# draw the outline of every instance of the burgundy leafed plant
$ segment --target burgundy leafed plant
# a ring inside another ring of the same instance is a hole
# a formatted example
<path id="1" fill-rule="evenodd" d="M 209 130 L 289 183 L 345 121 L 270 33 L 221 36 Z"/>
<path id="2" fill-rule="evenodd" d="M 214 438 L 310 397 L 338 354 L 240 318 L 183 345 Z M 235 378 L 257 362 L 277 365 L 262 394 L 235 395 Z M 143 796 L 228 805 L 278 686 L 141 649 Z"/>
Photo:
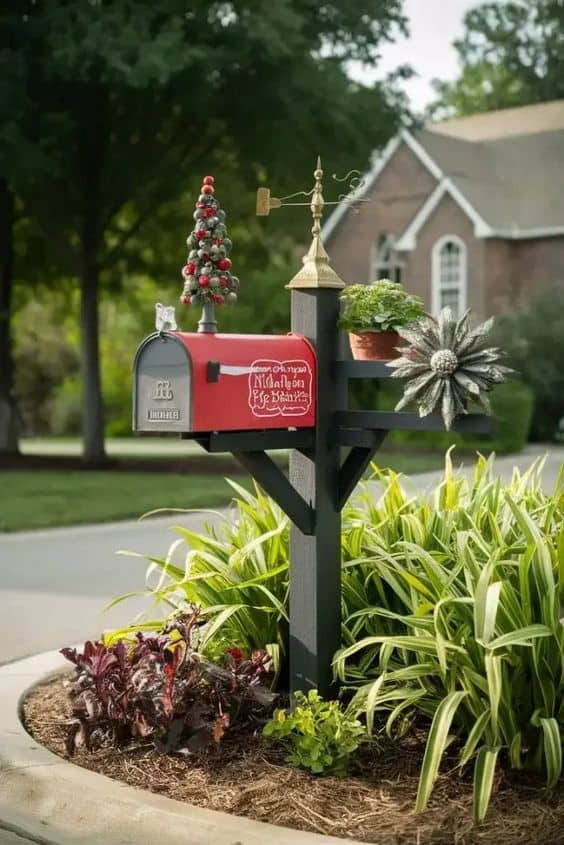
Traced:
<path id="1" fill-rule="evenodd" d="M 207 662 L 193 646 L 194 637 L 202 623 L 198 609 L 179 615 L 164 627 L 161 634 L 149 636 L 139 632 L 133 642 L 119 641 L 111 645 L 87 642 L 81 652 L 70 648 L 62 649 L 62 654 L 76 666 L 76 676 L 69 686 L 73 717 L 67 740 L 68 753 L 80 747 L 92 748 L 111 743 L 121 743 L 136 737 L 148 737 L 161 751 L 189 753 L 219 741 L 231 726 L 254 723 L 261 724 L 269 715 L 276 697 L 268 687 L 271 669 L 269 655 L 259 650 L 247 658 L 238 648 L 227 650 L 220 665 Z"/>

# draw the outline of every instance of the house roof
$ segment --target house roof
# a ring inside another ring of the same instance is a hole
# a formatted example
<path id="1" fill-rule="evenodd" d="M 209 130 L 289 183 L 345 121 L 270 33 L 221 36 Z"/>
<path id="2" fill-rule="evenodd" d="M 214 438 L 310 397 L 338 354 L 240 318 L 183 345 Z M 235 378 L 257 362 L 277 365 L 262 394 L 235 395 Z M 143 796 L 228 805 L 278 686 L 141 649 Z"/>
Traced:
<path id="1" fill-rule="evenodd" d="M 479 140 L 457 137 L 451 131 L 455 123 L 470 136 L 471 122 L 482 117 L 482 133 L 486 132 L 487 118 L 492 117 L 489 133 L 502 132 L 501 112 L 474 116 L 427 127 L 413 134 L 404 130 L 391 142 L 366 176 L 362 193 L 367 194 L 399 145 L 405 142 L 437 180 L 436 187 L 397 242 L 397 249 L 413 249 L 418 232 L 445 193 L 449 194 L 473 221 L 477 237 L 525 238 L 564 234 L 564 191 L 561 184 L 564 171 L 564 100 L 546 104 L 506 110 L 510 114 L 505 126 L 506 132 L 499 137 Z M 538 114 L 536 123 L 528 122 L 529 131 L 515 135 L 515 113 Z M 325 224 L 323 234 L 328 237 L 346 213 L 347 205 L 337 207 Z M 558 114 L 561 118 L 562 127 L 546 130 L 538 128 L 550 122 L 556 126 Z M 451 125 L 448 133 L 443 130 L 447 124 Z"/>
<path id="2" fill-rule="evenodd" d="M 559 226 L 564 228 L 564 192 L 562 188 L 562 178 L 564 174 L 564 129 L 506 137 L 490 141 L 470 142 L 427 130 L 420 131 L 415 137 L 432 159 L 439 164 L 444 175 L 454 183 L 472 206 L 496 233 L 513 233 L 514 237 L 525 236 L 528 231 Z"/>
<path id="3" fill-rule="evenodd" d="M 518 135 L 526 135 L 541 132 L 547 132 L 564 129 L 564 100 L 556 100 L 513 108 L 509 108 L 458 118 L 454 118 L 426 126 L 434 132 L 469 141 L 478 141 L 491 140 Z"/>

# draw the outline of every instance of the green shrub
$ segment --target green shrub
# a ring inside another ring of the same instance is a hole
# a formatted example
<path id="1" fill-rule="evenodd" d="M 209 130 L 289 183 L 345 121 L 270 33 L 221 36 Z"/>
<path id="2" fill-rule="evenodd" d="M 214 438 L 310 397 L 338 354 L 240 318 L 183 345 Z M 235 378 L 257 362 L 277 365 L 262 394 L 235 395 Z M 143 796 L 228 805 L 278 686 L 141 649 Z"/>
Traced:
<path id="1" fill-rule="evenodd" d="M 454 475 L 448 457 L 445 477 L 435 492 L 434 503 L 409 499 L 393 475 L 380 502 L 365 500 L 358 506 L 356 534 L 351 524 L 345 543 L 343 598 L 347 646 L 335 655 L 336 676 L 356 692 L 353 704 L 365 712 L 368 730 L 373 731 L 377 713 L 387 714 L 387 732 L 409 715 L 418 714 L 431 720 L 416 807 L 425 808 L 451 734 L 457 736 L 460 767 L 474 759 L 474 816 L 479 821 L 486 813 L 498 760 L 511 767 L 543 772 L 548 786 L 554 786 L 562 771 L 562 742 L 564 738 L 564 630 L 560 618 L 564 587 L 564 486 L 561 480 L 553 497 L 545 495 L 539 487 L 539 463 L 522 476 L 517 471 L 506 489 L 492 474 L 493 463 L 480 458 L 471 483 Z"/>
<path id="2" fill-rule="evenodd" d="M 559 423 L 564 414 L 564 289 L 552 285 L 550 289 L 544 290 L 515 312 L 499 320 L 496 341 L 509 353 L 509 364 L 515 368 L 533 391 L 535 399 L 532 427 L 532 439 L 547 441 L 555 438 Z"/>
<path id="3" fill-rule="evenodd" d="M 453 445 L 465 450 L 494 452 L 501 454 L 521 451 L 527 442 L 533 413 L 534 396 L 530 387 L 518 379 L 512 379 L 506 383 L 496 386 L 490 395 L 493 417 L 496 423 L 493 435 L 476 435 L 442 431 L 438 432 L 396 431 L 390 433 L 386 441 L 388 445 L 418 447 L 440 451 L 444 451 Z M 402 383 L 387 380 L 379 384 L 378 405 L 381 410 L 392 410 L 402 394 Z M 483 412 L 478 407 L 475 412 Z"/>
<path id="4" fill-rule="evenodd" d="M 289 750 L 287 760 L 291 765 L 308 770 L 315 774 L 326 774 L 345 775 L 348 767 L 350 756 L 359 746 L 367 734 L 365 729 L 351 712 L 343 709 L 338 701 L 324 701 L 315 690 L 310 690 L 307 695 L 296 691 L 294 709 L 289 713 L 282 709 L 277 709 L 262 731 L 266 737 L 281 741 Z"/>
<path id="5" fill-rule="evenodd" d="M 492 412 L 496 422 L 496 427 L 493 439 L 493 444 L 490 448 L 498 453 L 515 452 L 520 452 L 527 443 L 532 420 L 534 404 L 534 396 L 531 388 L 521 381 L 514 379 L 495 388 L 491 395 Z"/>

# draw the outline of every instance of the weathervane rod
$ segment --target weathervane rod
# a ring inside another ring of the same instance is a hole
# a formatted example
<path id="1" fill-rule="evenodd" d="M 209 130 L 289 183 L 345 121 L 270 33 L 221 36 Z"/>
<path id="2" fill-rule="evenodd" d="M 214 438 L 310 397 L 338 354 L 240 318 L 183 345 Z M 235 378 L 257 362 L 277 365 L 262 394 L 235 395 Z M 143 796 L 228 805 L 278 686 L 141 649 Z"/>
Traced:
<path id="1" fill-rule="evenodd" d="M 344 288 L 344 284 L 330 265 L 328 256 L 321 241 L 321 221 L 325 203 L 323 195 L 323 186 L 322 181 L 323 173 L 320 156 L 318 156 L 315 169 L 313 174 L 315 181 L 311 196 L 310 208 L 312 213 L 313 223 L 311 231 L 312 235 L 312 242 L 308 251 L 302 260 L 303 266 L 287 285 L 288 288 Z"/>

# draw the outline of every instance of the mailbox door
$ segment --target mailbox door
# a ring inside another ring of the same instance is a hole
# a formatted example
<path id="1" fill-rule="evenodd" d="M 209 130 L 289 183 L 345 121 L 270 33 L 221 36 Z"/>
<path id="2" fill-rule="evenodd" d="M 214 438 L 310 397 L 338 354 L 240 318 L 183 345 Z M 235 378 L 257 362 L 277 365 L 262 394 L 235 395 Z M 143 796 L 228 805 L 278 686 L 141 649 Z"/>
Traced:
<path id="1" fill-rule="evenodd" d="M 192 366 L 189 353 L 183 344 L 172 335 L 152 335 L 140 346 L 135 361 L 134 372 L 133 425 L 134 431 L 169 432 L 188 432 L 192 430 Z"/>
<path id="2" fill-rule="evenodd" d="M 193 334 L 180 332 L 175 334 L 189 352 L 193 368 L 193 389 L 192 432 L 306 428 L 315 426 L 315 406 L 316 362 L 314 349 L 304 337 L 296 335 L 275 336 L 214 334 L 210 333 Z"/>

